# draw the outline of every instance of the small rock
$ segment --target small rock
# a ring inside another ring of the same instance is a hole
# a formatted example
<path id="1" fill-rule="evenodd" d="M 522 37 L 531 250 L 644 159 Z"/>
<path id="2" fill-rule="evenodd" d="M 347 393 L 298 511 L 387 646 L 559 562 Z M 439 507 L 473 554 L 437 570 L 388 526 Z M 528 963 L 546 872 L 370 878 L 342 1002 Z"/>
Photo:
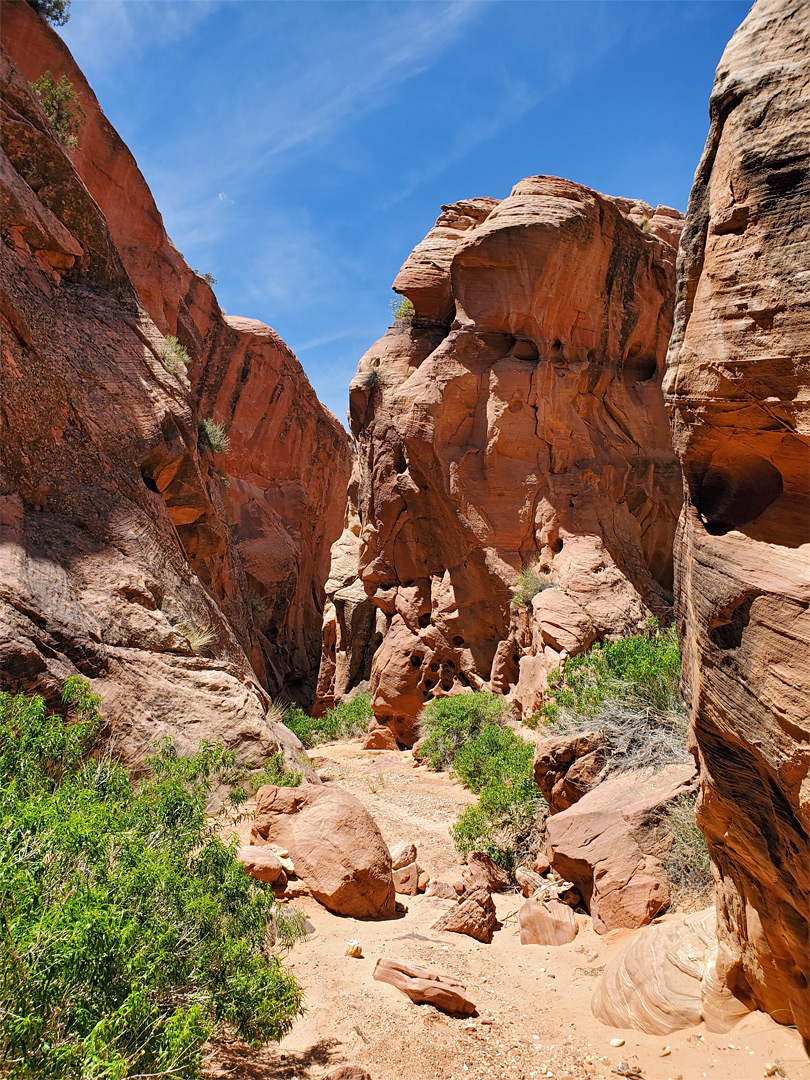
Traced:
<path id="1" fill-rule="evenodd" d="M 765 1063 L 763 1076 L 768 1077 L 777 1075 L 779 1070 L 778 1066 L 772 1063 Z"/>
<path id="2" fill-rule="evenodd" d="M 610 1040 L 610 1046 L 616 1048 L 622 1047 L 625 1043 L 625 1039 L 616 1037 Z"/>
<path id="3" fill-rule="evenodd" d="M 665 1057 L 670 1055 L 671 1051 L 671 1047 L 667 1045 L 662 1050 L 659 1055 L 661 1057 Z"/>
<path id="4" fill-rule="evenodd" d="M 392 870 L 400 869 L 412 863 L 416 862 L 417 856 L 417 852 L 416 845 L 411 842 L 403 841 L 391 848 Z"/>
<path id="5" fill-rule="evenodd" d="M 462 895 L 465 889 L 465 885 L 463 881 L 459 879 L 453 881 L 452 885 L 457 895 Z"/>
<path id="6" fill-rule="evenodd" d="M 341 1065 L 331 1070 L 324 1076 L 323 1080 L 372 1080 L 371 1075 L 365 1069 L 358 1065 Z"/>
<path id="7" fill-rule="evenodd" d="M 445 899 L 456 900 L 458 895 L 453 886 L 441 881 L 435 880 L 431 880 L 425 889 L 425 896 Z"/>
<path id="8" fill-rule="evenodd" d="M 430 882 L 430 876 L 426 871 L 419 874 L 417 885 L 419 892 L 425 892 Z"/>
<path id="9" fill-rule="evenodd" d="M 543 854 L 540 853 L 535 856 L 532 866 L 532 870 L 537 874 L 542 876 L 550 871 L 551 865 L 549 859 Z"/>
<path id="10" fill-rule="evenodd" d="M 509 875 L 484 852 L 480 851 L 469 851 L 465 860 L 466 865 L 462 872 L 462 876 L 466 885 L 471 888 L 487 887 L 490 892 L 504 891 L 510 886 Z"/>
<path id="11" fill-rule="evenodd" d="M 420 870 L 416 862 L 411 862 L 410 864 L 394 869 L 392 873 L 394 884 L 395 892 L 399 894 L 412 895 L 416 895 L 418 891 L 418 885 Z"/>
<path id="12" fill-rule="evenodd" d="M 361 946 L 359 942 L 355 940 L 350 940 L 345 951 L 345 955 L 355 958 L 362 958 L 363 955 Z"/>

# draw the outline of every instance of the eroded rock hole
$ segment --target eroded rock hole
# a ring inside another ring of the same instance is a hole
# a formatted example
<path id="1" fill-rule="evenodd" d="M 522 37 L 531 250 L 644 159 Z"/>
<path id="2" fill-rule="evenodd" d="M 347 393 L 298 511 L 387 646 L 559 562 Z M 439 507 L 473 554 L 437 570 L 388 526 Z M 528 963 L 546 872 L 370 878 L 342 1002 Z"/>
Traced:
<path id="1" fill-rule="evenodd" d="M 413 667 L 416 668 L 420 667 L 422 661 L 422 657 L 418 654 L 415 653 L 410 655 L 410 662 Z"/>
<path id="2" fill-rule="evenodd" d="M 452 688 L 452 682 L 448 680 L 442 680 L 441 686 L 444 691 L 450 691 Z"/>
<path id="3" fill-rule="evenodd" d="M 141 477 L 147 489 L 155 493 L 160 494 L 160 491 L 151 473 L 148 468 L 144 467 L 141 470 Z"/>
<path id="4" fill-rule="evenodd" d="M 459 635 L 453 636 L 452 642 L 455 647 L 462 647 L 465 643 L 465 639 Z"/>
<path id="5" fill-rule="evenodd" d="M 398 474 L 402 474 L 407 471 L 408 463 L 403 450 L 401 446 L 397 445 L 395 448 L 393 456 L 393 462 L 395 470 Z"/>
<path id="6" fill-rule="evenodd" d="M 517 340 L 512 351 L 515 358 L 525 361 L 536 361 L 539 357 L 539 350 L 536 344 L 530 340 Z"/>
<path id="7" fill-rule="evenodd" d="M 780 471 L 769 461 L 755 454 L 741 454 L 732 459 L 712 463 L 707 469 L 699 483 L 695 498 L 696 507 L 704 522 L 707 532 L 711 535 L 722 535 L 738 527 L 755 521 L 783 492 L 783 481 Z"/>
<path id="8" fill-rule="evenodd" d="M 710 640 L 719 648 L 725 650 L 735 650 L 740 647 L 744 631 L 750 621 L 750 612 L 754 597 L 750 597 L 735 608 L 728 622 L 714 628 L 710 632 Z"/>
<path id="9" fill-rule="evenodd" d="M 422 613 L 418 618 L 418 623 L 419 627 L 423 629 L 428 627 L 430 624 L 430 618 L 431 618 L 429 613 Z"/>
<path id="10" fill-rule="evenodd" d="M 561 538 L 557 538 L 550 544 L 550 548 L 553 553 L 557 554 L 563 550 L 564 544 L 563 540 Z"/>
<path id="11" fill-rule="evenodd" d="M 466 675 L 463 672 L 459 674 L 459 680 L 464 687 L 469 687 L 470 683 Z"/>
<path id="12" fill-rule="evenodd" d="M 655 357 L 639 355 L 626 358 L 623 365 L 623 371 L 626 382 L 647 382 L 653 379 L 657 373 L 657 362 Z"/>
<path id="13" fill-rule="evenodd" d="M 439 663 L 435 661 L 430 664 L 430 670 L 433 672 L 438 672 L 439 668 Z"/>

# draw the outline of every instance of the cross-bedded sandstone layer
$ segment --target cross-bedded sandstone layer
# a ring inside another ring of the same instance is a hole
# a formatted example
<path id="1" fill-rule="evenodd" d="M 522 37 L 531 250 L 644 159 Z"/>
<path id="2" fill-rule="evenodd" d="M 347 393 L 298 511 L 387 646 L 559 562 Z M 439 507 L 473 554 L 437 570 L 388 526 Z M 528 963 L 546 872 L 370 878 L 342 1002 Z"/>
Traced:
<path id="1" fill-rule="evenodd" d="M 336 607 L 328 647 L 322 690 L 329 694 L 329 664 L 336 669 L 338 697 L 367 675 L 372 651 L 371 686 L 375 714 L 409 744 L 418 712 L 429 698 L 479 687 L 511 695 L 527 715 L 537 708 L 547 675 L 565 656 L 603 638 L 642 629 L 651 613 L 666 619 L 672 599 L 672 539 L 681 500 L 681 482 L 670 439 L 660 384 L 672 320 L 679 213 L 604 195 L 563 179 L 540 176 L 523 180 L 506 200 L 473 199 L 444 208 L 437 224 L 406 262 L 393 286 L 414 304 L 414 316 L 402 318 L 364 355 L 351 388 L 351 422 L 360 457 L 354 485 L 357 507 L 338 546 L 329 589 Z M 520 568 L 529 568 L 552 584 L 519 611 L 509 607 Z M 360 593 L 349 565 L 355 554 L 359 565 Z M 363 639 L 352 634 L 347 603 Z M 376 615 L 363 605 L 363 593 L 372 599 Z"/>
<path id="2" fill-rule="evenodd" d="M 759 0 L 729 44 L 718 67 L 710 104 L 711 126 L 690 199 L 680 257 L 677 308 L 665 387 L 685 483 L 685 501 L 676 544 L 676 590 L 684 661 L 682 686 L 692 713 L 692 737 L 699 759 L 702 787 L 699 820 L 718 871 L 719 973 L 737 996 L 810 1034 L 809 1006 L 810 818 L 810 548 L 808 467 L 810 459 L 810 154 L 810 13 L 803 0 Z"/>

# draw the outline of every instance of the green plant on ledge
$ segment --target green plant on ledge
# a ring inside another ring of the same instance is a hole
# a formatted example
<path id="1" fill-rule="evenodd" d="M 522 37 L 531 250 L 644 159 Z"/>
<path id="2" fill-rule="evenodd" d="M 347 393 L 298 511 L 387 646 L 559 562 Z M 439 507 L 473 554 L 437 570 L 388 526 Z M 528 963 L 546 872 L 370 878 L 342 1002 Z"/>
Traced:
<path id="1" fill-rule="evenodd" d="M 69 149 L 73 149 L 77 146 L 79 129 L 86 116 L 71 83 L 64 74 L 58 84 L 52 72 L 48 69 L 34 82 L 30 84 L 31 89 L 40 102 L 42 109 L 55 130 L 62 144 Z"/>
<path id="2" fill-rule="evenodd" d="M 557 583 L 553 581 L 550 574 L 545 572 L 537 572 L 533 565 L 523 567 L 518 576 L 516 583 L 512 588 L 513 595 L 509 606 L 515 611 L 530 607 L 533 597 L 547 589 L 557 587 Z"/>
<path id="3" fill-rule="evenodd" d="M 70 17 L 70 0 L 27 0 L 28 5 L 38 14 L 53 26 L 61 26 L 66 24 Z"/>
<path id="4" fill-rule="evenodd" d="M 406 297 L 396 296 L 390 300 L 390 305 L 395 321 L 411 318 L 415 315 L 415 309 L 411 300 Z"/>
<path id="5" fill-rule="evenodd" d="M 158 348 L 158 354 L 166 370 L 171 373 L 176 373 L 184 370 L 191 361 L 188 351 L 179 342 L 176 336 L 168 334 Z"/>
<path id="6" fill-rule="evenodd" d="M 230 450 L 230 440 L 226 432 L 224 425 L 216 422 L 211 418 L 200 418 L 198 422 L 198 440 L 201 448 L 208 448 L 214 453 L 223 453 L 227 454 Z"/>
<path id="7" fill-rule="evenodd" d="M 202 655 L 207 648 L 218 640 L 218 634 L 215 628 L 209 624 L 199 624 L 189 619 L 176 624 L 175 629 L 186 638 L 196 655 Z"/>

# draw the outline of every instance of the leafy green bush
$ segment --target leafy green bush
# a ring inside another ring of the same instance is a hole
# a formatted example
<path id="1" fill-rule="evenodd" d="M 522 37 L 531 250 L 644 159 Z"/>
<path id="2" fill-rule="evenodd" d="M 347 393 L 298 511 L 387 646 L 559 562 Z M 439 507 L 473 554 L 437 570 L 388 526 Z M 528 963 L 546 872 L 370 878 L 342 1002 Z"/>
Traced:
<path id="1" fill-rule="evenodd" d="M 357 694 L 349 701 L 340 702 L 333 708 L 328 710 L 323 717 L 315 718 L 309 717 L 299 706 L 290 706 L 283 716 L 283 723 L 295 733 L 305 748 L 309 748 L 320 743 L 339 739 L 356 737 L 366 731 L 373 714 L 369 694 Z"/>
<path id="2" fill-rule="evenodd" d="M 549 677 L 549 687 L 539 716 L 555 731 L 598 730 L 605 735 L 609 758 L 606 772 L 650 766 L 657 767 L 688 758 L 685 745 L 687 715 L 679 692 L 680 654 L 674 627 L 660 633 L 656 620 L 651 620 L 645 634 L 596 645 L 586 653 L 568 658 L 563 673 L 555 672 Z"/>
<path id="3" fill-rule="evenodd" d="M 64 701 L 75 710 L 72 724 L 48 713 L 41 697 L 0 695 L 0 900 L 3 946 L 0 950 L 0 1074 L 14 1080 L 61 1080 L 159 1077 L 198 1078 L 203 1043 L 226 1025 L 252 1044 L 281 1039 L 302 1012 L 302 991 L 291 974 L 264 947 L 270 919 L 280 924 L 271 889 L 247 876 L 234 855 L 236 841 L 223 843 L 205 809 L 214 785 L 235 783 L 231 804 L 246 798 L 232 752 L 210 743 L 192 757 L 180 759 L 168 741 L 159 744 L 147 776 L 133 784 L 124 768 L 100 753 L 96 741 L 101 724 L 95 699 L 80 678 L 65 683 Z M 276 936 L 289 942 L 297 933 L 292 923 Z"/>
<path id="4" fill-rule="evenodd" d="M 415 313 L 414 305 L 411 300 L 406 297 L 396 296 L 390 300 L 391 310 L 395 320 L 400 320 L 413 317 Z"/>
<path id="5" fill-rule="evenodd" d="M 421 731 L 424 741 L 420 751 L 420 759 L 425 760 L 432 770 L 447 769 L 452 765 L 460 748 L 477 736 L 489 725 L 502 725 L 510 714 L 510 707 L 503 698 L 489 693 L 476 692 L 432 699 L 423 709 L 420 717 Z"/>
<path id="6" fill-rule="evenodd" d="M 213 453 L 223 453 L 227 454 L 230 450 L 230 441 L 223 424 L 215 422 L 212 418 L 199 418 L 198 423 L 198 440 L 201 447 L 208 447 Z"/>
<path id="7" fill-rule="evenodd" d="M 70 12 L 71 0 L 27 0 L 30 7 L 52 25 L 59 26 L 66 24 L 70 17 Z"/>
<path id="8" fill-rule="evenodd" d="M 514 610 L 530 607 L 532 599 L 539 593 L 550 588 L 556 588 L 557 584 L 552 579 L 550 574 L 536 571 L 533 566 L 526 566 L 520 571 L 516 583 L 511 590 L 513 595 L 509 606 Z"/>
<path id="9" fill-rule="evenodd" d="M 546 814 L 546 803 L 534 781 L 533 768 L 533 747 L 509 728 L 489 725 L 478 736 L 467 741 L 455 754 L 453 773 L 471 790 L 480 794 L 479 804 L 465 809 L 450 830 L 458 851 L 463 855 L 472 850 L 482 850 L 508 871 L 512 871 L 537 846 Z"/>
<path id="10" fill-rule="evenodd" d="M 662 820 L 662 828 L 666 841 L 671 835 L 672 841 L 670 850 L 664 855 L 663 861 L 669 879 L 672 907 L 694 910 L 707 906 L 712 900 L 714 888 L 710 859 L 706 839 L 696 823 L 695 813 L 696 795 L 683 795 L 668 806 Z"/>
<path id="11" fill-rule="evenodd" d="M 30 84 L 32 90 L 39 100 L 43 110 L 56 131 L 62 144 L 71 150 L 77 146 L 80 127 L 86 116 L 73 87 L 65 74 L 58 84 L 52 72 L 48 69 L 35 82 Z"/>
<path id="12" fill-rule="evenodd" d="M 179 342 L 176 336 L 168 334 L 158 348 L 158 354 L 167 371 L 174 373 L 185 370 L 191 359 L 187 350 Z"/>

